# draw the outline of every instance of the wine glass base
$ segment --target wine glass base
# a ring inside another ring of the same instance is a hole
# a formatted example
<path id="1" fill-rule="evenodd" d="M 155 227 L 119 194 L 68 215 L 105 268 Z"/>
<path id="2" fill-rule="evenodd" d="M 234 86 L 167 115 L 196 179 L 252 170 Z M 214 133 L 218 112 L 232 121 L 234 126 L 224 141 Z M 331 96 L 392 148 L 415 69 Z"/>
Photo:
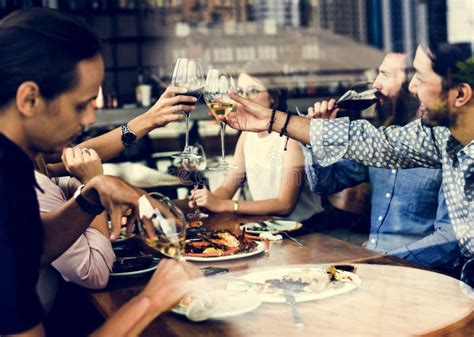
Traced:
<path id="1" fill-rule="evenodd" d="M 184 152 L 180 153 L 172 154 L 171 157 L 175 159 L 188 159 L 192 158 L 194 159 L 198 159 L 202 156 L 199 156 L 190 152 Z"/>
<path id="2" fill-rule="evenodd" d="M 190 220 L 199 220 L 204 218 L 208 218 L 209 216 L 209 214 L 201 212 L 197 213 L 190 213 L 186 214 L 187 219 Z"/>
<path id="3" fill-rule="evenodd" d="M 230 164 L 226 162 L 222 162 L 212 165 L 211 164 L 208 168 L 209 171 L 225 171 L 237 169 L 237 166 Z"/>

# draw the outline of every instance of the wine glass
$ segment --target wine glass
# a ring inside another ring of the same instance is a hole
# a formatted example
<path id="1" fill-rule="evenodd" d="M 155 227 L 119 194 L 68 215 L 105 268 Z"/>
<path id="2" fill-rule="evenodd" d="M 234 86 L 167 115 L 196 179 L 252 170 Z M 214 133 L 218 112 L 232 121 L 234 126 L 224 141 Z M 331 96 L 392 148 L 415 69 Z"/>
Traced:
<path id="1" fill-rule="evenodd" d="M 228 93 L 229 89 L 234 88 L 235 86 L 233 77 L 227 71 L 219 69 L 209 69 L 204 86 L 204 99 L 209 108 L 216 118 L 220 123 L 221 147 L 221 158 L 219 159 L 219 163 L 209 167 L 209 170 L 216 171 L 223 171 L 233 169 L 237 168 L 236 167 L 228 163 L 225 158 L 225 149 L 224 142 L 225 128 L 226 124 L 218 120 L 218 116 L 225 116 L 232 111 L 234 104 Z"/>
<path id="2" fill-rule="evenodd" d="M 467 294 L 472 297 L 474 297 L 474 258 L 471 258 L 465 262 L 462 268 L 460 276 L 461 285 L 461 289 Z"/>
<path id="3" fill-rule="evenodd" d="M 199 99 L 202 93 L 202 89 L 204 82 L 204 76 L 200 59 L 178 58 L 173 73 L 171 84 L 173 86 L 186 88 L 187 92 L 183 95 L 193 96 Z M 175 158 L 185 158 L 192 155 L 189 148 L 189 126 L 190 112 L 184 112 L 186 119 L 185 146 L 182 152 L 171 157 Z"/>
<path id="4" fill-rule="evenodd" d="M 193 189 L 196 190 L 205 186 L 205 178 L 203 174 L 207 167 L 207 160 L 206 155 L 202 146 L 198 144 L 193 145 L 195 146 L 190 146 L 190 152 L 196 156 L 194 156 L 183 159 L 182 164 L 183 168 L 190 173 L 189 177 L 193 182 Z M 194 212 L 186 214 L 186 217 L 191 220 L 197 220 L 208 217 L 209 215 L 200 211 L 199 207 L 195 206 Z"/>
<path id="5" fill-rule="evenodd" d="M 158 192 L 152 192 L 139 198 L 139 209 L 140 223 L 139 230 L 142 238 L 146 245 L 166 256 L 179 260 L 184 260 L 185 246 L 185 241 L 187 222 L 183 213 L 169 198 Z"/>

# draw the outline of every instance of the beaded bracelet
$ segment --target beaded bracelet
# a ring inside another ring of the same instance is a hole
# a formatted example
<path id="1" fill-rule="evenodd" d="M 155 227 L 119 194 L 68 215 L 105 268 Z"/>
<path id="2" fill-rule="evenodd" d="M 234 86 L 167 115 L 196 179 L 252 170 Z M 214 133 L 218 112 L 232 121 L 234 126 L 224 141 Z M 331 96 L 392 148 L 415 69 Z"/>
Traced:
<path id="1" fill-rule="evenodd" d="M 287 139 L 286 138 L 285 144 L 284 151 L 287 151 L 287 147 L 289 139 L 289 137 L 287 134 L 287 128 L 291 117 L 293 113 L 290 111 L 287 112 L 287 117 L 285 121 L 284 125 L 280 132 L 280 137 L 283 137 L 281 136 L 286 135 Z"/>
<path id="2" fill-rule="evenodd" d="M 273 107 L 273 104 L 272 107 L 272 111 L 270 120 L 269 124 L 268 133 L 270 134 L 272 131 L 273 126 L 275 118 L 276 110 L 277 109 Z"/>

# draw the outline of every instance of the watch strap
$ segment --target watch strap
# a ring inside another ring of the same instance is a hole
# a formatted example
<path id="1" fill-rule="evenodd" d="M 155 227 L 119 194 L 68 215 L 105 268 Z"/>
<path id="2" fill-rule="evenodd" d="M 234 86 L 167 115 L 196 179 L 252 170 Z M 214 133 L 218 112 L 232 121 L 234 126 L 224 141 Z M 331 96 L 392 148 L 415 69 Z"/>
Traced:
<path id="1" fill-rule="evenodd" d="M 95 205 L 86 200 L 82 195 L 82 190 L 84 187 L 84 185 L 81 185 L 76 191 L 74 195 L 74 198 L 77 203 L 82 210 L 86 213 L 92 215 L 98 215 L 100 214 L 104 211 L 104 207 L 101 205 Z"/>
<path id="2" fill-rule="evenodd" d="M 125 147 L 129 147 L 133 146 L 136 142 L 137 141 L 137 137 L 135 133 L 129 128 L 128 123 L 126 123 L 121 125 L 121 131 L 122 135 L 121 139 L 123 144 Z M 127 141 L 127 136 L 131 136 L 133 140 L 131 143 Z"/>

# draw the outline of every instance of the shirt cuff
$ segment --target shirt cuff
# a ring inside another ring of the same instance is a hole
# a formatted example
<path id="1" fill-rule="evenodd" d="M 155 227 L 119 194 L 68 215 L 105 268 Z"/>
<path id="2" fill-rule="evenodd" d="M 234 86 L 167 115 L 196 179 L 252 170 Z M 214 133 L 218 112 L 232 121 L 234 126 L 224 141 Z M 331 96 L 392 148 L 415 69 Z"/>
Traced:
<path id="1" fill-rule="evenodd" d="M 321 166 L 328 166 L 343 158 L 348 149 L 349 143 L 349 131 L 350 121 L 348 117 L 336 119 L 335 120 L 317 119 L 312 119 L 310 127 L 310 141 L 314 157 Z"/>

